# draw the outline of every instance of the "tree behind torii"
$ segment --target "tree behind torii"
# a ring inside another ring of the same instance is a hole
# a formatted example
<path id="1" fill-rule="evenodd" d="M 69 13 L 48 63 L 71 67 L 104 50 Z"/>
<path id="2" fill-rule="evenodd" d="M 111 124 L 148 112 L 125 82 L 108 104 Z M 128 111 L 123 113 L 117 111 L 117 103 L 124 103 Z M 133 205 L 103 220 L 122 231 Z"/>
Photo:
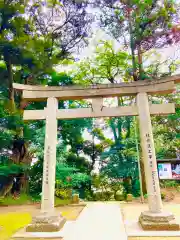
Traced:
<path id="1" fill-rule="evenodd" d="M 101 9 L 101 17 L 100 21 L 102 27 L 113 35 L 117 40 L 121 42 L 124 47 L 131 50 L 132 62 L 132 69 L 129 70 L 129 74 L 132 76 L 134 81 L 141 80 L 151 77 L 145 73 L 143 66 L 143 54 L 147 51 L 151 49 L 160 48 L 180 42 L 180 34 L 179 9 L 179 5 L 173 0 L 167 0 L 162 2 L 155 0 L 142 1 L 132 0 L 110 0 L 99 0 L 94 2 L 94 4 Z"/>

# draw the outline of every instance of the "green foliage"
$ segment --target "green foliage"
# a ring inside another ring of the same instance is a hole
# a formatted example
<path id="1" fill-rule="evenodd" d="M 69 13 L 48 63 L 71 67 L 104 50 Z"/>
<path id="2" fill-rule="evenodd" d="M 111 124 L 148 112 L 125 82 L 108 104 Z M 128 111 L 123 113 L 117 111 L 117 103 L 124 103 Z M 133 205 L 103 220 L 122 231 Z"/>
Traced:
<path id="1" fill-rule="evenodd" d="M 140 195 L 140 184 L 139 179 L 133 179 L 132 182 L 132 195 L 135 197 L 139 197 Z"/>
<path id="2" fill-rule="evenodd" d="M 77 68 L 71 72 L 71 74 L 75 83 L 79 84 L 88 85 L 90 84 L 105 83 L 109 82 L 114 84 L 122 73 L 124 78 L 124 73 L 129 67 L 129 60 L 132 58 L 124 51 L 115 51 L 114 48 L 113 43 L 106 41 L 105 42 L 101 41 L 98 45 L 96 49 L 96 54 L 94 58 L 90 59 L 86 59 L 85 61 L 81 61 L 80 63 L 77 63 Z"/>
<path id="3" fill-rule="evenodd" d="M 11 176 L 15 176 L 19 174 L 20 173 L 22 173 L 25 167 L 26 166 L 14 164 L 10 164 L 12 165 L 8 165 L 0 166 L 0 176 L 4 176 L 6 177 Z"/>
<path id="4" fill-rule="evenodd" d="M 123 191 L 118 190 L 115 194 L 114 197 L 116 201 L 124 201 L 125 199 L 125 195 L 121 192 Z"/>
<path id="5" fill-rule="evenodd" d="M 117 179 L 110 179 L 110 181 L 109 185 L 111 189 L 114 193 L 115 195 L 117 192 L 121 192 L 122 194 L 123 190 L 123 185 L 122 181 L 120 181 Z"/>
<path id="6" fill-rule="evenodd" d="M 66 161 L 69 167 L 74 167 L 80 171 L 82 173 L 88 173 L 90 169 L 90 165 L 88 161 L 83 157 L 76 156 L 75 154 L 71 153 L 69 154 L 68 155 L 66 159 Z M 90 155 L 89 153 L 88 155 Z"/>
<path id="7" fill-rule="evenodd" d="M 43 163 L 42 159 L 38 160 L 31 168 L 29 174 L 29 192 L 32 197 L 35 198 L 39 199 L 40 198 L 40 194 L 42 191 L 42 179 L 43 167 Z"/>
<path id="8" fill-rule="evenodd" d="M 176 180 L 161 180 L 160 183 L 161 188 L 176 188 L 180 185 L 180 181 Z"/>
<path id="9" fill-rule="evenodd" d="M 148 194 L 145 194 L 144 197 L 144 199 L 147 199 L 148 198 Z"/>
<path id="10" fill-rule="evenodd" d="M 129 78 L 133 78 L 134 81 L 148 79 L 150 76 L 144 70 L 143 54 L 151 49 L 159 48 L 179 42 L 179 37 L 176 37 L 176 29 L 178 25 L 179 21 L 179 2 L 175 1 L 163 1 L 160 5 L 158 1 L 121 1 L 118 5 L 116 0 L 113 1 L 101 0 L 98 1 L 94 1 L 94 4 L 101 9 L 100 14 L 100 19 L 102 26 L 108 33 L 112 34 L 114 38 L 119 40 L 124 47 L 126 49 L 131 51 L 131 57 L 132 61 L 131 70 L 129 74 Z"/>
<path id="11" fill-rule="evenodd" d="M 166 196 L 166 194 L 165 193 L 161 193 L 161 199 L 164 200 Z"/>
<path id="12" fill-rule="evenodd" d="M 110 199 L 113 194 L 113 192 L 109 191 L 105 191 L 101 192 L 95 192 L 93 195 L 93 200 L 96 201 L 109 201 Z"/>
<path id="13" fill-rule="evenodd" d="M 153 131 L 154 135 L 155 143 L 157 158 L 161 159 L 176 158 L 176 152 L 180 145 L 179 142 L 180 137 L 179 134 L 179 124 L 180 112 L 179 108 L 176 108 L 176 110 L 175 114 L 173 114 L 166 116 L 157 116 L 153 117 L 152 121 L 153 125 Z M 179 103 L 179 93 L 174 93 L 176 94 L 169 95 L 165 97 L 156 99 L 156 103 L 171 102 L 173 102 L 178 105 Z"/>
<path id="14" fill-rule="evenodd" d="M 88 175 L 84 173 L 76 173 L 78 174 L 73 174 L 72 177 L 72 187 L 76 188 L 80 188 L 82 185 L 88 187 L 90 183 L 91 179 L 92 178 Z"/>
<path id="15" fill-rule="evenodd" d="M 55 196 L 63 200 L 66 200 L 71 199 L 72 195 L 72 190 L 70 189 L 56 189 L 55 192 Z"/>

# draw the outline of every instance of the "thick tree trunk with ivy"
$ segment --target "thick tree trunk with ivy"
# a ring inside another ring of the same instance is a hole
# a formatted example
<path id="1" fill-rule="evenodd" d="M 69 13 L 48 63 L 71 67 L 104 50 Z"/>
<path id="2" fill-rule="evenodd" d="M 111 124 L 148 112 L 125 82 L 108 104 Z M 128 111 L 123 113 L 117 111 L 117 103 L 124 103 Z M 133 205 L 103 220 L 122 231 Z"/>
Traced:
<path id="1" fill-rule="evenodd" d="M 16 137 L 12 142 L 12 155 L 11 159 L 13 163 L 18 164 L 25 164 L 29 165 L 31 161 L 32 157 L 28 152 L 27 145 L 24 140 L 24 135 L 23 131 L 24 131 L 23 127 L 17 127 L 17 128 L 13 130 L 16 132 Z M 11 59 L 11 57 L 8 53 L 4 55 L 7 70 L 8 82 L 8 93 L 9 91 L 8 97 L 9 99 L 8 104 L 8 108 L 9 112 L 15 114 L 16 109 L 15 104 L 15 95 L 13 87 L 13 73 Z M 21 189 L 25 192 L 27 192 L 28 184 L 27 177 L 27 173 L 25 173 L 24 176 L 21 176 L 19 181 L 18 175 L 13 177 L 10 177 L 11 181 L 6 185 L 4 185 L 3 190 L 3 195 L 5 196 L 11 189 L 16 188 Z M 21 98 L 20 103 L 20 110 L 19 114 L 22 115 L 24 107 L 23 101 Z M 18 181 L 14 182 L 13 182 L 14 177 L 16 179 L 17 177 Z M 18 183 L 20 185 L 17 187 Z"/>

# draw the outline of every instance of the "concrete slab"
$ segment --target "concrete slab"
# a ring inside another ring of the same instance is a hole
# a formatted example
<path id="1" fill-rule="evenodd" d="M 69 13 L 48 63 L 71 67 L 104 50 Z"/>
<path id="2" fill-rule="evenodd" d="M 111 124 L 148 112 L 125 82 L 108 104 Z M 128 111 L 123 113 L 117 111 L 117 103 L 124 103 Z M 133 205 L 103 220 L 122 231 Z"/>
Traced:
<path id="1" fill-rule="evenodd" d="M 64 226 L 60 231 L 56 232 L 26 232 L 25 228 L 24 228 L 20 230 L 12 236 L 11 240 L 19 240 L 26 239 L 30 240 L 48 239 L 54 239 L 52 240 L 59 239 L 57 240 L 63 239 L 66 234 L 70 231 L 75 223 L 76 222 L 71 221 L 67 221 Z"/>
<path id="2" fill-rule="evenodd" d="M 81 213 L 79 217 L 71 230 L 66 236 L 65 234 L 64 240 L 127 240 L 127 235 L 124 226 L 119 203 L 106 203 L 99 202 L 95 203 L 91 203 L 87 205 Z"/>

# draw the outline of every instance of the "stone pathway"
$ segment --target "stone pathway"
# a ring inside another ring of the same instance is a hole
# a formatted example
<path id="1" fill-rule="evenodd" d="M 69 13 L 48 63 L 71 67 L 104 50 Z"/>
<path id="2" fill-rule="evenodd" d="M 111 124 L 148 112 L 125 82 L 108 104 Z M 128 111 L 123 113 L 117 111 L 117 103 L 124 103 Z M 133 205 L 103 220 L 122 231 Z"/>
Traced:
<path id="1" fill-rule="evenodd" d="M 124 226 L 121 213 L 119 204 L 113 203 L 104 203 L 98 202 L 100 203 L 92 203 L 88 204 L 86 208 L 82 211 L 79 217 L 73 225 L 68 233 L 65 234 L 64 239 L 65 240 L 127 240 L 127 237 Z"/>

